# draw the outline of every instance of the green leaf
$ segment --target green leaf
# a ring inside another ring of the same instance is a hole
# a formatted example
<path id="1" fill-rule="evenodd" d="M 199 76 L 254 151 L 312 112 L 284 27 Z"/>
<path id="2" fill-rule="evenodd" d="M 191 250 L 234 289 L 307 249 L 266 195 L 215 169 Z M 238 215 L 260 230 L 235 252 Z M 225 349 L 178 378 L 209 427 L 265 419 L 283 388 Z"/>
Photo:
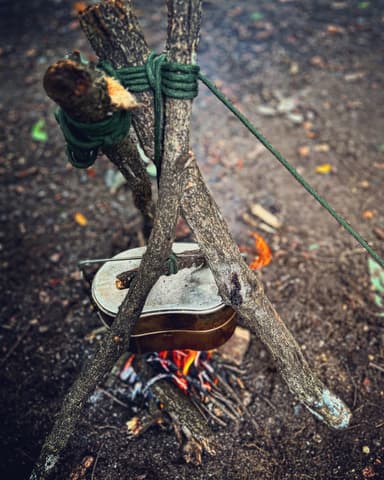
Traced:
<path id="1" fill-rule="evenodd" d="M 377 262 L 370 258 L 368 260 L 368 266 L 371 284 L 372 289 L 375 293 L 374 298 L 374 303 L 380 308 L 384 307 L 384 269 Z"/>
<path id="2" fill-rule="evenodd" d="M 361 9 L 365 9 L 369 8 L 370 4 L 370 2 L 368 1 L 361 1 L 363 2 L 359 2 L 358 7 Z"/>
<path id="3" fill-rule="evenodd" d="M 45 130 L 45 120 L 43 119 L 39 119 L 33 126 L 31 130 L 31 138 L 36 141 L 42 142 L 46 142 L 48 139 L 48 135 L 46 131 Z"/>
<path id="4" fill-rule="evenodd" d="M 264 18 L 264 14 L 258 11 L 253 11 L 250 16 L 251 20 L 256 22 Z"/>

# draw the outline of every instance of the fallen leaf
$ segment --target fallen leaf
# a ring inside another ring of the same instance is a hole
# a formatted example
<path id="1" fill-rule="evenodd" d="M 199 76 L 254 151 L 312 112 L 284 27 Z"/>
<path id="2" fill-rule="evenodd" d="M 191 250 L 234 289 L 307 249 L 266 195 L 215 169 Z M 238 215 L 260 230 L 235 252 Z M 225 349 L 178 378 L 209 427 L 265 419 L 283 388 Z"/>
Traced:
<path id="1" fill-rule="evenodd" d="M 81 226 L 86 226 L 88 222 L 86 218 L 82 213 L 78 212 L 76 212 L 74 216 L 75 221 Z"/>
<path id="2" fill-rule="evenodd" d="M 290 97 L 285 97 L 287 98 L 282 98 L 277 107 L 278 112 L 281 113 L 286 113 L 290 112 L 296 107 L 296 103 L 294 99 Z"/>
<path id="3" fill-rule="evenodd" d="M 88 176 L 88 177 L 92 178 L 96 176 L 96 172 L 95 168 L 91 166 L 92 167 L 89 167 L 86 171 L 86 172 Z"/>
<path id="4" fill-rule="evenodd" d="M 307 146 L 302 146 L 298 148 L 298 153 L 300 157 L 308 157 L 310 153 L 310 148 Z"/>
<path id="5" fill-rule="evenodd" d="M 307 137 L 312 139 L 317 137 L 317 133 L 314 131 L 307 131 L 306 133 Z"/>
<path id="6" fill-rule="evenodd" d="M 377 212 L 374 210 L 366 210 L 362 213 L 362 217 L 365 219 L 371 219 L 375 216 Z"/>
<path id="7" fill-rule="evenodd" d="M 264 14 L 258 11 L 255 11 L 251 13 L 250 18 L 252 21 L 256 22 L 264 18 Z"/>
<path id="8" fill-rule="evenodd" d="M 342 33 L 346 30 L 342 27 L 337 25 L 328 25 L 327 28 L 327 32 L 333 34 L 338 33 Z"/>
<path id="9" fill-rule="evenodd" d="M 299 64 L 296 62 L 292 62 L 290 66 L 290 70 L 289 71 L 290 75 L 297 75 L 299 71 Z"/>
<path id="10" fill-rule="evenodd" d="M 78 2 L 74 2 L 72 6 L 74 11 L 78 14 L 82 13 L 87 7 L 87 3 L 82 1 L 76 1 Z"/>
<path id="11" fill-rule="evenodd" d="M 310 59 L 310 63 L 314 66 L 316 66 L 320 68 L 325 68 L 326 64 L 323 58 L 319 56 L 315 56 Z"/>
<path id="12" fill-rule="evenodd" d="M 287 117 L 293 123 L 297 125 L 302 124 L 304 119 L 303 115 L 298 113 L 289 113 L 288 112 Z"/>
<path id="13" fill-rule="evenodd" d="M 376 261 L 371 258 L 368 258 L 368 267 L 370 278 L 371 287 L 375 294 L 374 299 L 375 304 L 379 307 L 384 307 L 384 269 Z"/>
<path id="14" fill-rule="evenodd" d="M 36 141 L 42 142 L 46 142 L 48 138 L 48 134 L 45 130 L 45 121 L 44 119 L 40 119 L 32 126 L 31 133 L 31 138 Z"/>
<path id="15" fill-rule="evenodd" d="M 262 236 L 255 232 L 250 232 L 251 236 L 255 239 L 255 248 L 257 255 L 248 267 L 252 270 L 260 269 L 267 265 L 271 262 L 272 258 L 272 253 L 269 246 Z"/>
<path id="16" fill-rule="evenodd" d="M 330 148 L 328 144 L 318 144 L 314 146 L 314 150 L 317 152 L 329 152 Z"/>
<path id="17" fill-rule="evenodd" d="M 280 228 L 282 224 L 280 220 L 273 214 L 267 210 L 259 204 L 254 204 L 250 206 L 250 210 L 253 215 L 259 218 L 266 223 L 272 227 L 276 229 Z"/>
<path id="18" fill-rule="evenodd" d="M 277 113 L 275 108 L 265 105 L 261 105 L 256 108 L 257 113 L 258 113 L 265 116 L 273 116 Z"/>
<path id="19" fill-rule="evenodd" d="M 316 173 L 323 174 L 327 174 L 331 172 L 332 171 L 332 167 L 331 164 L 327 163 L 319 165 L 315 168 Z"/>
<path id="20" fill-rule="evenodd" d="M 351 82 L 362 79 L 366 76 L 366 72 L 353 72 L 355 73 L 351 73 L 344 75 L 344 80 L 348 82 Z"/>

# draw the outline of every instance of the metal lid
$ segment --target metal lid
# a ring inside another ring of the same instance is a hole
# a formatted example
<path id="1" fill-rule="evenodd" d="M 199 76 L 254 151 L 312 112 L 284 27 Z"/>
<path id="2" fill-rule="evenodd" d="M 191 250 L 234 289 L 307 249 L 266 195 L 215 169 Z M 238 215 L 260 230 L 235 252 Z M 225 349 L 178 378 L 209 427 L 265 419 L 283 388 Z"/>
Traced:
<path id="1" fill-rule="evenodd" d="M 213 312 L 220 309 L 224 304 L 219 294 L 213 275 L 208 266 L 198 268 L 194 267 L 182 269 L 175 274 L 168 276 L 161 276 L 150 292 L 143 309 L 142 316 L 146 316 L 156 313 L 195 313 L 204 314 Z M 113 317 L 117 314 L 120 305 L 127 294 L 128 289 L 122 290 L 117 289 L 115 285 L 116 276 L 122 272 L 136 268 L 140 265 L 140 259 L 129 259 L 133 257 L 141 257 L 144 253 L 147 247 L 140 247 L 121 252 L 113 257 L 114 261 L 105 263 L 97 272 L 92 283 L 92 295 L 95 302 L 102 312 Z M 172 249 L 176 254 L 192 250 L 200 250 L 197 243 L 174 243 Z M 121 258 L 121 262 L 115 260 Z"/>

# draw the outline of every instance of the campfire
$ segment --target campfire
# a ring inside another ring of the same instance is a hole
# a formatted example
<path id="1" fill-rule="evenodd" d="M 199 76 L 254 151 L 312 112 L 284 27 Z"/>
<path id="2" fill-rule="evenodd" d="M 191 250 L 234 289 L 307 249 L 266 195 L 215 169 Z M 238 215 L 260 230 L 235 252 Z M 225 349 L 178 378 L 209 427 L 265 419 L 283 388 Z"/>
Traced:
<path id="1" fill-rule="evenodd" d="M 115 370 L 107 386 L 113 391 L 113 395 L 109 392 L 118 403 L 124 404 L 127 400 L 134 415 L 126 422 L 129 436 L 133 438 L 140 436 L 150 427 L 170 423 L 175 429 L 178 419 L 174 412 L 169 412 L 169 405 L 164 405 L 160 397 L 167 384 L 176 389 L 186 401 L 181 409 L 195 408 L 211 427 L 226 426 L 230 421 L 239 422 L 246 418 L 257 427 L 257 423 L 248 412 L 247 407 L 252 399 L 242 378 L 246 371 L 240 367 L 251 338 L 249 332 L 237 326 L 233 335 L 225 345 L 208 351 L 201 351 L 188 348 L 178 348 L 153 352 L 134 350 L 126 353 Z M 272 257 L 271 250 L 262 236 L 254 232 L 249 232 L 249 236 L 254 240 L 253 246 L 241 246 L 240 250 L 246 254 L 252 269 L 260 269 L 269 264 Z M 123 288 L 127 288 L 138 268 L 135 268 L 117 275 L 116 289 L 111 290 L 125 296 Z M 195 255 L 197 261 L 186 257 L 181 257 L 182 268 L 187 268 L 196 263 L 198 269 L 207 268 L 201 255 Z M 108 274 L 108 292 L 110 292 L 110 279 L 117 273 L 113 270 L 113 275 Z M 197 449 L 196 460 L 199 464 L 201 450 Z M 165 396 L 173 395 L 171 390 Z M 185 244 L 178 244 L 185 248 Z M 146 324 L 150 324 L 147 317 Z"/>

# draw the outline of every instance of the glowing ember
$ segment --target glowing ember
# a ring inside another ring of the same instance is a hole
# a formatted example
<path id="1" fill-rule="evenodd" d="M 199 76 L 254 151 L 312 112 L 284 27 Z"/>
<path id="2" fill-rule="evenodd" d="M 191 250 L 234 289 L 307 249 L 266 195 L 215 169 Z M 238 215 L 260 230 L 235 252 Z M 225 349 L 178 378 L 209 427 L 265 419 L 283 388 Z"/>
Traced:
<path id="1" fill-rule="evenodd" d="M 187 350 L 178 350 L 164 351 L 157 353 L 150 354 L 147 360 L 151 363 L 158 363 L 159 369 L 163 372 L 186 394 L 190 394 L 192 390 L 197 390 L 202 396 L 211 390 L 213 384 L 217 383 L 217 380 L 208 375 L 213 373 L 213 369 L 209 366 L 207 362 L 211 356 L 211 352 L 204 352 L 186 349 Z"/>

